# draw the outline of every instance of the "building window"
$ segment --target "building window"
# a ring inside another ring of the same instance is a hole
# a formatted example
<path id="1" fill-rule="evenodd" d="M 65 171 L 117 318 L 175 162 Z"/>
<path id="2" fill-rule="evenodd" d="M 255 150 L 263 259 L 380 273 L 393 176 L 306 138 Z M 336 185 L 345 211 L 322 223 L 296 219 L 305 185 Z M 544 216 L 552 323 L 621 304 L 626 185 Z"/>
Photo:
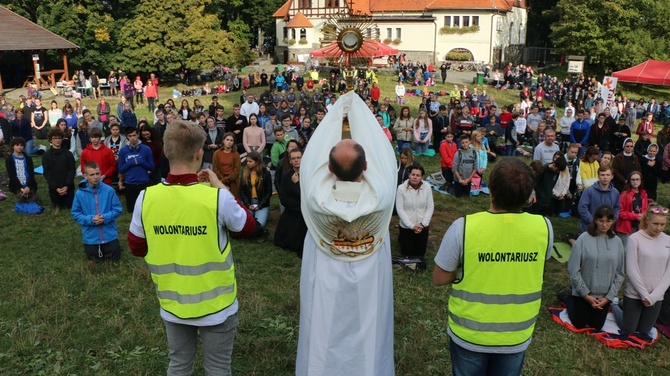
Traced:
<path id="1" fill-rule="evenodd" d="M 296 33 L 295 28 L 292 28 L 291 31 L 291 39 L 294 39 L 295 41 L 296 37 Z"/>
<path id="2" fill-rule="evenodd" d="M 463 27 L 469 27 L 470 25 L 470 17 L 468 16 L 464 16 L 462 17 L 463 23 Z"/>
<path id="3" fill-rule="evenodd" d="M 283 30 L 283 39 L 288 39 L 288 28 L 284 27 Z"/>
<path id="4" fill-rule="evenodd" d="M 523 24 L 520 24 L 519 29 L 519 35 L 518 40 L 519 44 L 523 44 L 525 41 L 525 37 Z"/>
<path id="5" fill-rule="evenodd" d="M 401 28 L 396 28 L 396 39 L 401 39 L 402 37 L 402 35 Z"/>
<path id="6" fill-rule="evenodd" d="M 386 30 L 387 34 L 387 38 L 390 38 L 388 39 L 392 38 L 392 28 L 387 28 Z"/>
<path id="7" fill-rule="evenodd" d="M 451 16 L 444 16 L 444 26 L 447 27 L 451 27 Z"/>
<path id="8" fill-rule="evenodd" d="M 460 27 L 460 16 L 454 16 L 453 19 L 453 27 Z"/>
<path id="9" fill-rule="evenodd" d="M 514 44 L 513 38 L 514 34 L 514 23 L 512 22 L 510 23 L 509 34 L 509 43 L 510 45 Z"/>
<path id="10" fill-rule="evenodd" d="M 302 9 L 311 9 L 312 5 L 312 0 L 299 0 L 299 8 Z"/>
<path id="11" fill-rule="evenodd" d="M 338 8 L 339 6 L 339 0 L 326 0 L 326 7 L 329 8 Z"/>
<path id="12" fill-rule="evenodd" d="M 301 28 L 300 31 L 300 39 L 305 39 L 306 41 L 306 30 L 305 28 Z"/>
<path id="13" fill-rule="evenodd" d="M 472 16 L 472 25 L 475 26 L 479 26 L 479 16 Z"/>

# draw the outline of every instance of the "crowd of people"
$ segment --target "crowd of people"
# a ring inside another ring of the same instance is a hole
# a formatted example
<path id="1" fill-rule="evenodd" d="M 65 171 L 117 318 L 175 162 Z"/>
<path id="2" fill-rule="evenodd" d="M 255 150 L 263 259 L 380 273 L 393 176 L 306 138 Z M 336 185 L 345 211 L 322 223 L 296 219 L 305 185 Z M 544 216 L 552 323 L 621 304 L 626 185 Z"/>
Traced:
<path id="1" fill-rule="evenodd" d="M 545 216 L 578 217 L 581 222 L 580 233 L 565 236 L 574 246 L 569 265 L 573 289 L 565 300 L 574 326 L 602 327 L 603 314 L 614 302 L 627 274 L 620 325 L 627 331 L 647 334 L 659 315 L 664 294 L 670 284 L 670 255 L 656 255 L 652 250 L 670 247 L 664 231 L 668 210 L 657 203 L 658 183 L 670 181 L 670 106 L 667 101 L 618 98 L 611 107 L 605 107 L 595 79 L 582 77 L 560 81 L 542 74 L 535 76 L 531 67 L 506 67 L 502 75 L 496 70 L 491 87 L 455 85 L 451 91 L 426 91 L 434 82 L 434 68 L 402 62 L 399 69 L 394 101 L 380 89 L 373 69 L 354 69 L 354 91 L 374 117 L 384 136 L 378 143 L 392 146 L 398 156 L 394 211 L 398 215 L 400 252 L 406 256 L 425 257 L 430 224 L 434 211 L 433 190 L 425 180 L 426 169 L 414 160 L 416 156 L 439 157 L 444 184 L 439 189 L 458 197 L 469 198 L 472 188 L 496 183 L 483 181 L 490 162 L 516 160 L 515 156 L 530 157 L 530 190 L 520 205 L 495 204 L 501 212 L 521 210 Z M 287 68 L 240 77 L 230 74 L 231 88 L 227 82 L 212 89 L 206 85 L 159 101 L 158 80 L 153 73 L 144 83 L 139 76 L 132 82 L 123 72 L 110 72 L 107 79 L 115 104 L 100 93 L 100 80 L 93 71 L 87 79 L 98 104 L 91 110 L 78 98 L 44 107 L 40 98 L 22 97 L 16 106 L 0 97 L 0 151 L 5 159 L 10 191 L 21 201 L 35 201 L 38 189 L 31 157 L 40 153 L 49 195 L 54 210 L 71 210 L 73 219 L 82 226 L 85 256 L 93 263 L 120 259 L 120 249 L 115 221 L 122 211 L 119 195 L 125 196 L 126 210 L 133 215 L 132 233 L 140 237 L 146 235 L 135 219 L 149 187 L 184 183 L 173 177 L 173 157 L 180 150 L 175 139 L 171 151 L 167 139 L 175 126 L 183 133 L 194 132 L 187 124 L 195 124 L 204 134 L 193 160 L 179 160 L 179 166 L 207 171 L 207 180 L 226 187 L 231 197 L 253 220 L 255 228 L 243 231 L 265 239 L 272 195 L 277 192 L 281 210 L 272 242 L 302 257 L 308 226 L 301 210 L 301 158 L 316 130 L 347 88 L 342 72 L 335 68 L 322 77 L 323 71 L 314 67 L 301 75 Z M 465 258 L 461 245 L 442 244 L 437 259 L 436 284 L 453 283 Z M 465 326 L 449 318 L 453 349 L 481 352 L 490 340 L 481 340 Z M 519 103 L 500 106 L 488 91 L 519 88 Z M 405 81 L 424 86 L 418 108 L 410 108 L 406 103 Z M 482 216 L 469 228 L 456 221 L 449 232 L 459 232 L 463 242 L 464 231 L 496 221 Z M 218 97 L 231 91 L 239 93 L 228 117 Z M 548 231 L 542 222 L 520 217 L 518 224 L 533 224 L 541 234 Z M 145 101 L 152 116 L 138 118 L 134 109 Z M 607 272 L 590 273 L 594 260 L 606 264 Z M 225 219 L 228 226 L 238 230 L 244 226 L 240 219 Z M 552 252 L 541 239 L 536 239 L 544 259 Z M 245 89 L 255 84 L 266 88 L 258 97 Z M 45 150 L 34 143 L 43 138 L 51 145 Z M 497 178 L 511 176 L 504 166 L 499 168 Z M 214 94 L 207 108 L 203 94 Z M 458 287 L 465 295 L 472 287 L 467 284 Z M 84 177 L 76 190 L 76 175 Z M 524 344 L 531 334 L 519 334 Z M 523 351 L 528 344 L 509 348 Z"/>

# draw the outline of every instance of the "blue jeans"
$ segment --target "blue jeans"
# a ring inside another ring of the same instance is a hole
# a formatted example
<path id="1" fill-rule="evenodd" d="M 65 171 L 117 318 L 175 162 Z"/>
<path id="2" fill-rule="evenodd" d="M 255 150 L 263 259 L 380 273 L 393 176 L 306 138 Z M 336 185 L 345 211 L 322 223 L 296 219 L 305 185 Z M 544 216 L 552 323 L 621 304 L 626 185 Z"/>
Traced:
<path id="1" fill-rule="evenodd" d="M 253 216 L 261 225 L 261 226 L 265 227 L 267 220 L 269 211 L 269 207 L 265 207 L 252 212 Z"/>
<path id="2" fill-rule="evenodd" d="M 397 150 L 400 154 L 404 148 L 408 148 L 411 149 L 411 141 L 406 141 L 398 140 L 397 143 Z"/>
<path id="3" fill-rule="evenodd" d="M 416 155 L 423 155 L 427 153 L 429 145 L 429 142 L 423 143 L 415 142 L 415 151 Z"/>
<path id="4" fill-rule="evenodd" d="M 26 143 L 24 150 L 25 154 L 29 156 L 34 156 L 37 154 L 37 150 L 34 146 L 34 139 L 31 137 L 30 139 L 26 140 L 25 139 Z"/>
<path id="5" fill-rule="evenodd" d="M 509 354 L 480 353 L 467 350 L 459 346 L 450 339 L 450 351 L 452 366 L 452 371 L 454 376 L 484 376 L 482 375 L 492 376 L 496 375 L 507 376 L 521 375 L 525 355 L 525 351 L 517 353 Z"/>

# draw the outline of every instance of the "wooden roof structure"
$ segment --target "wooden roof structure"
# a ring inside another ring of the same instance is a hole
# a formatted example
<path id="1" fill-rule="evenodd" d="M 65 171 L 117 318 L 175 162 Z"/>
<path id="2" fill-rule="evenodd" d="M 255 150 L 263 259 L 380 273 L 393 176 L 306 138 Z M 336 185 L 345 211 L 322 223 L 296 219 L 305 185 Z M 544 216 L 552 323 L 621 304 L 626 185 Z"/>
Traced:
<path id="1" fill-rule="evenodd" d="M 2 25 L 2 38 L 0 38 L 0 51 L 16 51 L 39 50 L 57 50 L 78 49 L 78 46 L 21 16 L 0 5 L 0 25 Z"/>
<path id="2" fill-rule="evenodd" d="M 58 50 L 63 60 L 63 69 L 47 71 L 40 71 L 37 60 L 33 62 L 35 75 L 29 76 L 23 86 L 34 85 L 39 89 L 44 86 L 56 86 L 56 82 L 70 79 L 69 78 L 67 58 L 65 50 L 78 49 L 80 47 L 50 31 L 15 13 L 3 6 L 0 6 L 0 25 L 2 25 L 2 38 L 0 38 L 0 53 L 12 51 L 18 51 L 26 53 L 44 50 Z M 3 90 L 2 79 L 0 76 L 0 94 Z"/>

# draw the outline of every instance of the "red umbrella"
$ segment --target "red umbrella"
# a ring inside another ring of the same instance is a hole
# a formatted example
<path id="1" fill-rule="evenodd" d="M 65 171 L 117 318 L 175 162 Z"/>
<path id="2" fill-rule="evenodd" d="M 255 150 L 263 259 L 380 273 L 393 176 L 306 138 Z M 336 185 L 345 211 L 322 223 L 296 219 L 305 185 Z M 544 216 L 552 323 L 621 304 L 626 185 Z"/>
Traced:
<path id="1" fill-rule="evenodd" d="M 354 53 L 348 53 L 341 50 L 336 41 L 335 41 L 328 45 L 317 50 L 310 52 L 310 57 L 322 57 L 335 58 L 339 57 L 360 58 L 364 58 L 379 57 L 398 54 L 399 50 L 385 44 L 372 40 L 365 40 L 359 50 Z"/>

